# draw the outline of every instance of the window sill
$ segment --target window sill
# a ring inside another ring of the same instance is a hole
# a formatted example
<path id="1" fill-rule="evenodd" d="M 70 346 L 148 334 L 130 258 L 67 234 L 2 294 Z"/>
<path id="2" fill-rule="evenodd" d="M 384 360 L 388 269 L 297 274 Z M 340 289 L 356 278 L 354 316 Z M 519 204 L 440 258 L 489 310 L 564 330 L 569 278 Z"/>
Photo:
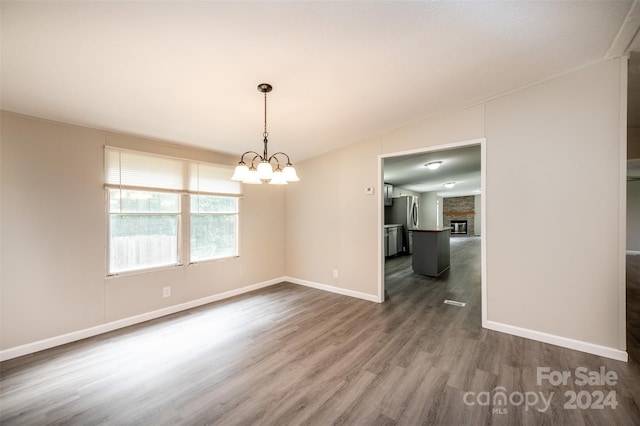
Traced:
<path id="1" fill-rule="evenodd" d="M 119 272 L 111 274 L 109 274 L 104 278 L 111 279 L 126 276 L 137 275 L 142 274 L 151 273 L 173 269 L 177 268 L 181 268 L 185 266 L 185 265 L 181 263 L 179 264 L 175 264 L 158 266 L 140 269 L 124 271 Z"/>
<path id="2" fill-rule="evenodd" d="M 208 263 L 214 263 L 225 262 L 231 260 L 237 259 L 241 256 L 237 255 L 233 255 L 235 256 L 230 256 L 218 258 L 202 260 L 197 261 L 189 263 L 188 267 L 189 266 L 190 266 Z"/>

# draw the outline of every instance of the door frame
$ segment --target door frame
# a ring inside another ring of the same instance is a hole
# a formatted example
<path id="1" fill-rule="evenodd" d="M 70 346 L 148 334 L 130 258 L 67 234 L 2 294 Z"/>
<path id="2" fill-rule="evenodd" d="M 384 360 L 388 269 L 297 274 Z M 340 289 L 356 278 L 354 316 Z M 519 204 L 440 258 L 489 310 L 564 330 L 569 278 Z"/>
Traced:
<path id="1" fill-rule="evenodd" d="M 481 234 L 481 295 L 482 327 L 486 328 L 487 318 L 487 295 L 488 291 L 487 270 L 487 255 L 486 251 L 487 231 L 487 213 L 486 156 L 486 138 L 468 140 L 431 146 L 410 150 L 387 153 L 378 155 L 378 178 L 379 188 L 384 188 L 384 159 L 393 157 L 434 152 L 479 145 L 481 149 L 481 224 L 482 229 Z M 385 279 L 384 230 L 384 196 L 383 191 L 378 191 L 378 259 L 378 291 L 377 298 L 379 303 L 384 303 Z"/>

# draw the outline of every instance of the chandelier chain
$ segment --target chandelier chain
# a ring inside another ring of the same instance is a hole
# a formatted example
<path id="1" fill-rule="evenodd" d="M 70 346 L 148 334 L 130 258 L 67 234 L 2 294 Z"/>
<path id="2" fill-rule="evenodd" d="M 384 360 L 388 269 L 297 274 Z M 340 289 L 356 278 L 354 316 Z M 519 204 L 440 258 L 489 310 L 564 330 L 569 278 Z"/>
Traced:
<path id="1" fill-rule="evenodd" d="M 263 137 L 266 138 L 268 137 L 267 126 L 267 94 L 265 91 L 264 96 L 264 128 Z"/>

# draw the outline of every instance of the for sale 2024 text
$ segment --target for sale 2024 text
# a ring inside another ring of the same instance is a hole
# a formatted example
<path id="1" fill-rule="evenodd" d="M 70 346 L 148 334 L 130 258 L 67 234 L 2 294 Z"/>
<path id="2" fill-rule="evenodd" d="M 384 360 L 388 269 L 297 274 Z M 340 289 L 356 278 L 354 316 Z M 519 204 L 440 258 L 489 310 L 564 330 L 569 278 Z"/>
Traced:
<path id="1" fill-rule="evenodd" d="M 616 386 L 619 377 L 615 371 L 607 371 L 605 367 L 601 366 L 599 370 L 590 370 L 585 367 L 578 367 L 572 371 L 568 370 L 561 371 L 551 370 L 550 367 L 537 367 L 537 385 L 541 385 L 546 382 L 553 386 L 567 386 L 570 380 L 577 386 Z M 565 409 L 603 409 L 607 408 L 614 409 L 618 406 L 616 390 L 605 391 L 597 389 L 592 391 L 584 390 L 577 391 L 569 390 L 564 392 L 565 401 L 564 406 Z"/>

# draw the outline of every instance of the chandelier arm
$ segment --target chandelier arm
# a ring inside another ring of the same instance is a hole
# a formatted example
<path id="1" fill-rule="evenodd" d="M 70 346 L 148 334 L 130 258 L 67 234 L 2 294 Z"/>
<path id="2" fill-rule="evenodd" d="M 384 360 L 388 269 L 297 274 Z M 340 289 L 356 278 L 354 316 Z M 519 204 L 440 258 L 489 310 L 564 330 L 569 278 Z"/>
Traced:
<path id="1" fill-rule="evenodd" d="M 250 154 L 255 154 L 251 161 L 252 167 L 253 165 L 253 160 L 254 162 L 256 158 L 260 158 L 262 162 L 264 159 L 261 155 L 254 151 L 248 151 L 244 153 L 243 153 L 241 157 L 241 163 L 244 163 L 244 159 L 245 155 Z"/>
<path id="2" fill-rule="evenodd" d="M 276 156 L 275 157 L 275 154 L 269 157 L 267 161 L 268 161 L 270 164 L 272 160 L 274 160 L 276 161 L 276 165 L 279 170 L 280 166 L 280 162 Z"/>
<path id="3" fill-rule="evenodd" d="M 251 164 L 253 168 L 254 161 L 259 158 L 261 162 L 263 159 L 263 157 L 256 153 L 256 154 L 252 159 Z"/>
<path id="4" fill-rule="evenodd" d="M 281 155 L 285 156 L 287 160 L 287 165 L 289 165 L 291 164 L 289 156 L 286 153 L 282 152 L 277 152 L 273 154 L 269 157 L 269 163 L 273 157 L 274 158 L 278 161 L 276 157 L 276 155 L 280 154 Z"/>

